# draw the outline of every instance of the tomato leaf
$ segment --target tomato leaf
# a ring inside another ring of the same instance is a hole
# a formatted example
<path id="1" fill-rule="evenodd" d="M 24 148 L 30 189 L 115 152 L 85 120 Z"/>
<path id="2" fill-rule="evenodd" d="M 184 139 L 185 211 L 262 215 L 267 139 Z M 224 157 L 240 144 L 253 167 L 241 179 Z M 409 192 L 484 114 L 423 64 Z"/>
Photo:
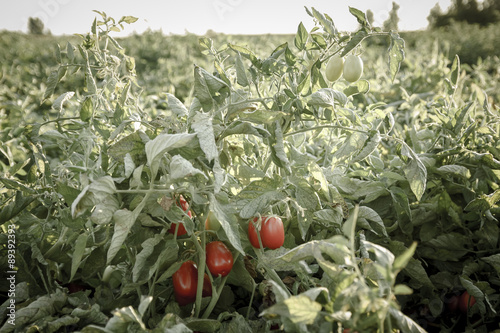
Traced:
<path id="1" fill-rule="evenodd" d="M 73 253 L 71 266 L 71 270 L 70 277 L 69 281 L 73 280 L 73 278 L 75 275 L 83 257 L 85 251 L 88 235 L 85 233 L 81 234 L 80 234 L 76 240 Z"/>
<path id="2" fill-rule="evenodd" d="M 298 27 L 297 32 L 295 36 L 294 43 L 296 47 L 300 50 L 304 50 L 305 48 L 306 42 L 307 44 L 308 33 L 304 26 L 302 22 L 301 22 Z"/>
<path id="3" fill-rule="evenodd" d="M 107 254 L 107 259 L 106 264 L 109 265 L 118 252 L 122 246 L 130 230 L 135 222 L 137 215 L 132 211 L 121 209 L 114 213 L 113 217 L 114 223 L 114 231 L 109 248 Z"/>
<path id="4" fill-rule="evenodd" d="M 333 22 L 330 17 L 324 15 L 318 11 L 313 7 L 312 8 L 312 16 L 317 19 L 319 23 L 320 23 L 324 30 L 326 32 L 331 36 L 335 36 L 339 33 L 338 32 Z"/>
<path id="5" fill-rule="evenodd" d="M 391 38 L 391 42 L 388 50 L 389 56 L 389 74 L 392 81 L 394 81 L 397 73 L 399 71 L 400 65 L 405 58 L 405 53 L 404 49 L 405 47 L 405 43 L 403 39 L 396 33 L 391 31 L 390 34 Z"/>
<path id="6" fill-rule="evenodd" d="M 246 70 L 242 60 L 239 52 L 236 57 L 235 64 L 236 73 L 237 79 L 237 83 L 243 87 L 247 87 L 250 83 L 246 73 Z"/>
<path id="7" fill-rule="evenodd" d="M 217 219 L 220 223 L 229 241 L 234 248 L 242 254 L 246 254 L 242 247 L 240 238 L 239 225 L 237 222 L 236 218 L 228 209 L 228 208 L 220 204 L 214 195 L 210 195 L 210 201 L 209 208 L 214 214 Z"/>

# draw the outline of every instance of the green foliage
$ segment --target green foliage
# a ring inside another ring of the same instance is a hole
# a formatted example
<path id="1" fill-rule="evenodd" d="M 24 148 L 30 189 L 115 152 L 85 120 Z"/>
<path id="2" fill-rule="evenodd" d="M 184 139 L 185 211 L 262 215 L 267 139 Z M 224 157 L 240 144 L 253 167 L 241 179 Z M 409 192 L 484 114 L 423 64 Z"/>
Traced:
<path id="1" fill-rule="evenodd" d="M 1 331 L 43 330 L 49 332 L 74 329 L 84 332 L 242 331 L 333 332 L 347 328 L 361 332 L 387 331 L 422 332 L 435 326 L 450 330 L 474 321 L 474 327 L 484 331 L 496 329 L 499 293 L 498 240 L 500 162 L 498 92 L 483 84 L 497 79 L 480 66 L 465 66 L 458 55 L 451 61 L 436 47 L 428 54 L 406 49 L 404 41 L 395 31 L 385 32 L 371 26 L 365 13 L 350 7 L 361 28 L 353 33 L 339 33 L 329 15 L 305 8 L 316 24 L 309 32 L 301 22 L 294 37 L 251 37 L 245 45 L 231 36 L 170 38 L 151 32 L 117 41 L 111 34 L 137 19 L 128 15 L 117 21 L 100 11 L 89 32 L 57 44 L 54 57 L 42 52 L 40 57 L 54 66 L 35 62 L 35 54 L 44 45 L 6 35 L 1 42 L 27 48 L 17 67 L 7 67 L 8 61 L 2 61 L 0 100 L 0 209 L 2 269 L 15 257 L 17 316 L 16 328 L 4 322 Z M 285 246 L 274 250 L 253 249 L 246 231 L 251 218 L 270 214 L 282 217 L 285 229 Z M 352 84 L 342 79 L 330 84 L 324 77 L 324 69 L 331 55 L 361 53 L 366 67 L 362 79 Z M 197 262 L 198 290 L 195 303 L 181 306 L 176 302 L 171 277 L 186 259 Z M 226 277 L 212 276 L 206 268 L 205 243 L 221 239 L 234 254 L 234 267 Z M 467 290 L 477 301 L 467 314 L 460 315 L 445 308 L 452 295 Z M 203 273 L 208 272 L 213 296 L 203 298 Z M 205 221 L 211 213 L 222 226 L 217 231 L 205 229 Z M 370 40 L 384 37 L 390 46 L 384 54 Z M 6 245 L 13 228 L 16 236 L 15 256 Z M 1 57 L 14 62 L 15 54 L 7 52 Z M 187 202 L 187 208 L 177 206 L 181 195 Z M 5 294 L 10 287 L 4 281 L 0 286 Z M 184 236 L 178 233 L 181 225 L 188 231 Z"/>

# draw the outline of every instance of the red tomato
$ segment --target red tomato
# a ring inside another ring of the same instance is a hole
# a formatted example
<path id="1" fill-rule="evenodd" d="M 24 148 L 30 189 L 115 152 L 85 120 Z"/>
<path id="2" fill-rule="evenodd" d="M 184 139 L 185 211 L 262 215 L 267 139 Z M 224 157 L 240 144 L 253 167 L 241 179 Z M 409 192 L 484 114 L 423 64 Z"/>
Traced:
<path id="1" fill-rule="evenodd" d="M 282 219 L 276 216 L 267 217 L 262 215 L 261 220 L 260 232 L 259 232 L 263 247 L 271 249 L 276 249 L 282 246 L 284 242 L 284 229 Z M 261 247 L 259 245 L 257 233 L 253 223 L 250 221 L 248 228 L 249 239 L 253 247 L 257 248 Z M 259 218 L 255 217 L 252 222 L 258 222 Z"/>
<path id="2" fill-rule="evenodd" d="M 213 276 L 219 276 L 219 275 L 223 277 L 229 274 L 233 266 L 233 257 L 231 252 L 228 248 L 223 242 L 219 241 L 215 241 L 206 245 L 206 264 Z"/>
<path id="3" fill-rule="evenodd" d="M 191 219 L 192 217 L 192 213 L 187 209 L 189 209 L 189 205 L 182 195 L 180 195 L 179 200 L 178 206 L 179 206 L 186 212 L 187 210 L 187 214 Z M 177 236 L 181 236 L 187 234 L 187 232 L 183 224 L 181 223 L 178 230 Z M 172 223 L 170 228 L 168 233 L 175 234 L 175 230 L 177 223 Z"/>
<path id="4" fill-rule="evenodd" d="M 198 272 L 194 262 L 190 260 L 184 262 L 178 270 L 172 275 L 173 281 L 174 291 L 177 302 L 181 305 L 185 305 L 194 302 L 196 297 Z"/>
<path id="5" fill-rule="evenodd" d="M 469 294 L 466 290 L 460 297 L 459 302 L 459 307 L 461 312 L 463 313 L 467 313 L 469 308 L 471 308 L 476 302 L 475 297 L 470 295 Z"/>
<path id="6" fill-rule="evenodd" d="M 184 226 L 184 224 L 180 223 L 179 222 L 179 226 L 177 236 L 181 236 L 187 234 L 187 232 Z M 170 228 L 168 232 L 172 234 L 175 234 L 175 230 L 177 223 L 172 223 Z M 188 215 L 190 215 L 190 212 L 188 212 Z"/>

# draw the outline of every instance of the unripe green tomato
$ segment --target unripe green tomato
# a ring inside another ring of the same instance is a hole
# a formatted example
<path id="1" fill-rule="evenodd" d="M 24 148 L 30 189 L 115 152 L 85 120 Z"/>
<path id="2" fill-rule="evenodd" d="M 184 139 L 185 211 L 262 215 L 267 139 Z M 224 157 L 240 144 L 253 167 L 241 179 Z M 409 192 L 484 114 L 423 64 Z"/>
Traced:
<path id="1" fill-rule="evenodd" d="M 358 56 L 354 55 L 351 55 L 347 56 L 344 63 L 343 74 L 344 78 L 349 82 L 355 82 L 360 79 L 361 76 L 363 72 L 363 63 L 362 59 Z"/>
<path id="2" fill-rule="evenodd" d="M 207 230 L 211 230 L 216 232 L 220 229 L 221 225 L 219 221 L 215 215 L 211 210 L 208 214 L 208 215 L 205 222 L 205 229 Z"/>
<path id="3" fill-rule="evenodd" d="M 326 78 L 331 82 L 338 80 L 342 75 L 343 70 L 344 66 L 344 59 L 342 58 L 337 54 L 333 56 L 332 56 L 329 61 L 326 67 L 325 74 L 326 72 Z"/>

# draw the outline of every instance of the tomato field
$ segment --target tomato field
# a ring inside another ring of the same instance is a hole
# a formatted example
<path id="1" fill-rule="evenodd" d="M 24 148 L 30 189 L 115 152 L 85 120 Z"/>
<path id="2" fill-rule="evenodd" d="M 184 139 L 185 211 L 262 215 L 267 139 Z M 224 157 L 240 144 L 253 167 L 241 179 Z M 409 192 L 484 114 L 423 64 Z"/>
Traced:
<path id="1" fill-rule="evenodd" d="M 308 31 L 300 21 L 294 36 L 166 36 L 153 32 L 116 39 L 112 34 L 138 19 L 128 15 L 118 20 L 98 11 L 89 31 L 73 37 L 33 36 L 5 32 L 0 34 L 0 201 L 2 296 L 0 332 L 489 332 L 500 331 L 500 110 L 500 59 L 495 55 L 466 64 L 445 45 L 410 35 L 411 44 L 401 34 L 372 27 L 363 12 L 351 7 L 349 15 L 360 24 L 357 31 L 340 32 L 328 14 L 306 7 L 314 28 Z"/>

